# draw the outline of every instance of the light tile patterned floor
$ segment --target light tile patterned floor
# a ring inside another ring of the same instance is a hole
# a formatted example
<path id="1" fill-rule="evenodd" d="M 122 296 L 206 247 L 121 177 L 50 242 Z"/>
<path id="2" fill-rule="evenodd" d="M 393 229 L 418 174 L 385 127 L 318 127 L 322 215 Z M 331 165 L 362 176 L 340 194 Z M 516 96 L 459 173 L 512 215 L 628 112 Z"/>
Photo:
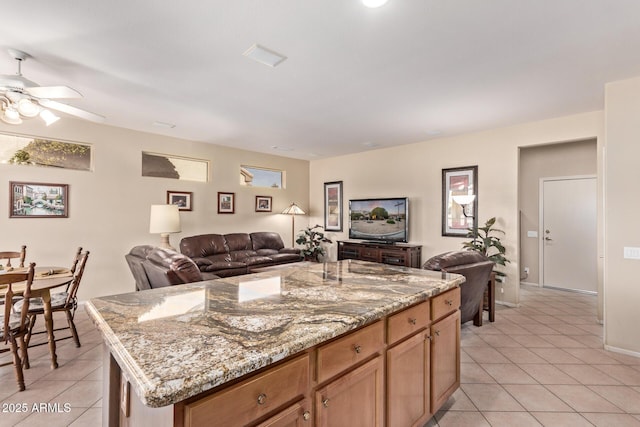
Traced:
<path id="1" fill-rule="evenodd" d="M 520 308 L 498 307 L 495 324 L 485 321 L 484 326 L 477 328 L 470 322 L 462 326 L 461 387 L 427 425 L 431 427 L 522 426 L 570 427 L 575 426 L 640 426 L 640 359 L 602 350 L 602 327 L 595 322 L 596 298 L 588 295 L 522 286 L 522 304 Z M 17 392 L 12 366 L 0 367 L 0 427 L 11 426 L 100 426 L 102 399 L 101 340 L 81 308 L 76 317 L 83 347 L 77 349 L 69 339 L 58 344 L 59 369 L 52 371 L 49 367 L 49 357 L 47 345 L 30 349 L 31 369 L 24 372 L 28 389 L 24 392 Z M 58 403 L 62 412 L 32 412 L 34 403 Z M 13 403 L 27 403 L 27 413 L 1 412 Z M 70 406 L 70 412 L 64 412 L 64 403 Z M 55 322 L 63 323 L 64 319 L 56 317 Z M 4 353 L 0 362 L 8 360 Z"/>

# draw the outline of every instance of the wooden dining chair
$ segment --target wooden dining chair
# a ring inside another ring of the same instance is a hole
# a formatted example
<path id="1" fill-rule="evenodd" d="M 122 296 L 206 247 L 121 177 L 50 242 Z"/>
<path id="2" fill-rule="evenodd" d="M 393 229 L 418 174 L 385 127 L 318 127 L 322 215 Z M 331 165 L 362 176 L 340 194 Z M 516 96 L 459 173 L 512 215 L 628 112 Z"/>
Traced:
<path id="1" fill-rule="evenodd" d="M 28 326 L 27 315 L 29 308 L 29 300 L 34 273 L 35 263 L 31 263 L 26 272 L 10 273 L 0 274 L 0 294 L 4 294 L 7 301 L 11 301 L 15 293 L 14 283 L 24 282 L 24 291 L 20 292 L 23 296 L 25 301 L 20 311 L 16 313 L 11 304 L 5 304 L 3 312 L 1 315 L 0 326 L 0 340 L 4 341 L 5 345 L 9 344 L 9 348 L 0 348 L 0 353 L 12 351 L 14 361 L 0 364 L 1 367 L 13 362 L 17 382 L 20 391 L 25 391 L 25 385 L 23 371 L 23 363 L 28 363 L 27 343 L 25 341 L 25 337 L 28 332 L 29 324 Z M 20 349 L 21 356 L 17 351 Z"/>
<path id="2" fill-rule="evenodd" d="M 11 265 L 11 259 L 15 259 L 19 260 L 18 268 L 24 268 L 24 264 L 26 256 L 26 245 L 22 245 L 20 251 L 0 251 L 0 260 L 7 260 L 5 267 L 9 270 L 13 267 L 16 267 Z"/>
<path id="3" fill-rule="evenodd" d="M 54 328 L 54 332 L 69 329 L 72 335 L 54 339 L 58 341 L 73 338 L 77 347 L 81 346 L 76 327 L 74 322 L 75 312 L 77 308 L 77 293 L 90 252 L 88 251 L 83 252 L 80 246 L 75 256 L 72 265 L 70 269 L 73 275 L 73 278 L 67 287 L 66 291 L 51 294 L 51 306 L 52 312 L 64 311 L 67 318 L 67 326 Z M 44 303 L 41 298 L 32 298 L 30 304 L 28 315 L 29 320 L 28 325 L 28 331 L 25 340 L 28 347 L 32 336 L 47 332 L 45 331 L 32 332 L 38 315 L 44 315 Z M 14 305 L 18 308 L 22 302 L 18 302 Z M 33 345 L 34 346 L 46 344 L 46 342 Z"/>

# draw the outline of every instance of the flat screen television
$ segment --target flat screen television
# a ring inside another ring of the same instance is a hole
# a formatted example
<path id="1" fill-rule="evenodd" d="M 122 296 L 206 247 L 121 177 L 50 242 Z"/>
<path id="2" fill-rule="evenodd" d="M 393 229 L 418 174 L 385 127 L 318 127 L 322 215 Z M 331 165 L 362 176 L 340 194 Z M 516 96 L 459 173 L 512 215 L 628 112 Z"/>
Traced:
<path id="1" fill-rule="evenodd" d="M 409 229 L 408 223 L 409 211 L 408 209 L 409 201 L 405 196 L 400 198 L 381 198 L 359 199 L 349 200 L 349 239 L 359 239 L 376 242 L 392 243 L 399 242 L 407 242 Z"/>

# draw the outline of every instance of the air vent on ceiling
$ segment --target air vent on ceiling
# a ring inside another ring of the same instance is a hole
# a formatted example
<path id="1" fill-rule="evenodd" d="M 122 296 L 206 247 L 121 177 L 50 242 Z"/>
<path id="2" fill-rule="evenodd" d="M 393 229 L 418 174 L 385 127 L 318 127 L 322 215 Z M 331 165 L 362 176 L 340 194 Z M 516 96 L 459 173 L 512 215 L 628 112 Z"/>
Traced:
<path id="1" fill-rule="evenodd" d="M 243 53 L 243 55 L 270 67 L 274 67 L 278 65 L 288 58 L 287 57 L 276 52 L 263 47 L 257 44 L 255 44 L 252 46 Z"/>

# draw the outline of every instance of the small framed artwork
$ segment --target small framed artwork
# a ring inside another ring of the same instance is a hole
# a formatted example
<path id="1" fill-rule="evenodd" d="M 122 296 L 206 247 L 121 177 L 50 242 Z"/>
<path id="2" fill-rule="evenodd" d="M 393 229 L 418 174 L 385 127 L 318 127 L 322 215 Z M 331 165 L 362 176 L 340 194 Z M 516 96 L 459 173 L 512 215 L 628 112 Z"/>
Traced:
<path id="1" fill-rule="evenodd" d="M 218 192 L 218 214 L 235 214 L 235 193 L 222 192 Z"/>
<path id="2" fill-rule="evenodd" d="M 478 166 L 470 166 L 466 167 L 445 169 L 442 170 L 442 235 L 447 236 L 466 237 L 470 229 L 477 228 L 478 220 L 477 216 L 478 198 Z"/>
<path id="3" fill-rule="evenodd" d="M 270 196 L 256 196 L 256 200 L 255 209 L 256 212 L 271 212 L 272 210 L 272 197 Z"/>
<path id="4" fill-rule="evenodd" d="M 9 196 L 10 194 L 9 215 L 10 218 L 68 218 L 68 184 L 33 183 L 31 182 L 10 182 Z"/>
<path id="5" fill-rule="evenodd" d="M 324 227 L 326 231 L 336 231 L 340 232 L 343 231 L 343 181 L 336 181 L 334 182 L 328 182 L 324 183 Z"/>
<path id="6" fill-rule="evenodd" d="M 191 192 L 167 191 L 167 204 L 176 205 L 179 207 L 179 211 L 192 211 L 192 201 L 193 193 Z"/>

